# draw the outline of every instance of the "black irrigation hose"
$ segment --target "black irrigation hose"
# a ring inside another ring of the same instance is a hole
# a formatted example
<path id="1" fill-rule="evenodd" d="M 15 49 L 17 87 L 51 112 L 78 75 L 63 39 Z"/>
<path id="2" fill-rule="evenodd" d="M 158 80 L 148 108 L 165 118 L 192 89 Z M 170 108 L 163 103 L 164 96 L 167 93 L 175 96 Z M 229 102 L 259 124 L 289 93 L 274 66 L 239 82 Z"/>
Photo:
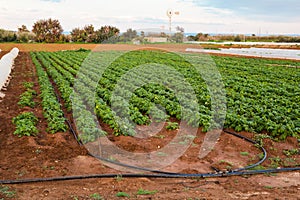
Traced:
<path id="1" fill-rule="evenodd" d="M 151 172 L 156 174 L 140 174 L 136 173 L 130 174 L 98 174 L 86 175 L 70 176 L 66 176 L 47 178 L 20 179 L 18 180 L 0 180 L 0 184 L 17 184 L 30 183 L 43 182 L 58 181 L 77 180 L 97 178 L 113 178 L 117 177 L 130 178 L 203 178 L 224 177 L 261 174 L 272 173 L 287 172 L 296 171 L 300 171 L 300 167 L 290 168 L 281 168 L 261 170 L 246 170 L 252 168 L 262 163 L 266 159 L 267 153 L 265 149 L 261 147 L 265 157 L 255 164 L 242 168 L 237 169 L 232 171 L 223 171 L 207 173 L 193 174 L 176 173 L 159 171 L 160 170 L 154 170 L 132 166 L 122 163 L 114 162 L 101 157 L 90 155 L 96 158 L 118 165 L 125 167 L 128 167 L 145 171 Z M 256 142 L 244 136 L 225 130 L 224 132 L 235 136 L 245 140 L 254 144 L 256 144 Z M 70 128 L 71 132 L 75 133 L 74 129 Z M 69 126 L 71 126 L 70 122 L 67 121 Z"/>
<path id="2" fill-rule="evenodd" d="M 235 172 L 221 173 L 215 173 L 193 174 L 95 174 L 89 175 L 69 176 L 65 176 L 49 178 L 36 178 L 30 179 L 8 180 L 0 180 L 0 184 L 16 184 L 28 183 L 45 182 L 56 181 L 79 180 L 85 179 L 100 178 L 114 178 L 118 177 L 129 178 L 202 178 L 225 177 L 235 176 L 250 175 L 262 174 L 275 173 L 284 172 L 299 171 L 300 167 L 297 168 L 282 168 L 278 169 L 256 170 L 252 170 Z"/>
<path id="3" fill-rule="evenodd" d="M 154 173 L 165 174 L 178 175 L 178 173 L 155 170 L 147 168 L 139 167 L 130 165 L 123 163 L 117 162 L 98 156 L 88 153 L 91 156 L 103 161 L 116 165 L 123 167 L 134 169 L 142 171 L 145 171 Z M 262 149 L 263 155 L 264 155 L 262 159 L 260 159 L 257 163 L 244 167 L 236 169 L 231 170 L 230 172 L 244 171 L 245 170 L 253 168 L 261 164 L 265 161 L 267 157 L 267 153 L 264 147 L 260 147 L 261 151 Z M 223 130 L 225 133 L 230 134 L 234 136 L 242 139 L 253 144 L 257 144 L 257 142 L 246 137 L 242 135 L 240 135 L 236 133 L 225 130 Z M 219 171 L 217 172 L 221 173 L 223 172 Z M 76 135 L 76 133 L 72 133 L 75 135 Z M 183 174 L 186 175 L 188 174 Z M 215 170 L 217 170 L 216 168 Z"/>
<path id="4" fill-rule="evenodd" d="M 264 155 L 262 159 L 256 163 L 245 167 L 244 168 L 240 168 L 233 171 L 242 171 L 253 168 L 261 164 L 266 160 L 267 156 L 267 152 L 263 146 L 260 146 L 261 151 L 262 149 L 263 155 Z M 240 138 L 249 142 L 255 145 L 255 144 L 259 144 L 257 142 L 248 138 L 244 136 L 227 130 L 223 130 L 225 133 L 230 134 L 236 137 Z"/>

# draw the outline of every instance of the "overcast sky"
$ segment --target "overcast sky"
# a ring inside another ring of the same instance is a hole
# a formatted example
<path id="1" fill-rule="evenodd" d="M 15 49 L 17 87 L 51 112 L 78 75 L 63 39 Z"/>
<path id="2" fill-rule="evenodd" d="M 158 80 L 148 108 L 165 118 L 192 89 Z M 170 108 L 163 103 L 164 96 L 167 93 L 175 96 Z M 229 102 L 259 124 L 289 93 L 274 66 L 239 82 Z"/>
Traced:
<path id="1" fill-rule="evenodd" d="M 51 18 L 59 20 L 64 30 L 69 31 L 76 27 L 82 27 L 88 24 L 93 24 L 97 29 L 104 25 L 112 25 L 117 27 L 122 31 L 132 28 L 137 30 L 142 29 L 154 28 L 163 31 L 167 31 L 168 27 L 168 19 L 166 12 L 169 8 L 181 13 L 173 17 L 173 31 L 176 26 L 180 26 L 184 28 L 186 32 L 223 33 L 253 33 L 272 34 L 289 33 L 300 34 L 300 0 L 187 0 L 83 0 L 0 0 L 0 28 L 15 30 L 23 24 L 31 30 L 34 22 L 40 19 L 46 19 Z"/>

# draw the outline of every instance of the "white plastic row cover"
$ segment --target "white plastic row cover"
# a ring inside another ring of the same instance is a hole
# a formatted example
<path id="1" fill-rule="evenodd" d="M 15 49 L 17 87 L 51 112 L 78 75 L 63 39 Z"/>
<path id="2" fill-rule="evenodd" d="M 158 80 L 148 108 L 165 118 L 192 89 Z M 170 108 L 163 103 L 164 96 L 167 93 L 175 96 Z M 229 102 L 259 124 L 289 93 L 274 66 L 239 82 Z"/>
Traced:
<path id="1" fill-rule="evenodd" d="M 8 81 L 10 73 L 14 63 L 14 59 L 18 56 L 19 50 L 18 48 L 13 48 L 11 51 L 3 56 L 0 61 L 0 89 L 1 89 L 5 86 Z"/>

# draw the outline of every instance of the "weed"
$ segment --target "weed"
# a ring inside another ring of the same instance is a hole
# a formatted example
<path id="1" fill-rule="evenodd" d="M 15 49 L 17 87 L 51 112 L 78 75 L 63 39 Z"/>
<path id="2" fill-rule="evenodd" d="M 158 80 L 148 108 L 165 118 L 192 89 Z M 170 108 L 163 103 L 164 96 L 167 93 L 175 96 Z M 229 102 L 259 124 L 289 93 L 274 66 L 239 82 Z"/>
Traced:
<path id="1" fill-rule="evenodd" d="M 273 189 L 273 186 L 263 186 L 267 189 Z"/>
<path id="2" fill-rule="evenodd" d="M 231 166 L 233 166 L 233 163 L 230 162 L 225 160 L 220 160 L 219 163 L 225 163 Z"/>
<path id="3" fill-rule="evenodd" d="M 158 152 L 157 155 L 160 156 L 167 156 L 167 154 L 163 152 Z"/>
<path id="4" fill-rule="evenodd" d="M 300 153 L 300 150 L 298 149 L 292 149 L 288 150 L 283 150 L 283 152 L 286 156 L 290 157 L 288 156 L 296 155 Z"/>
<path id="5" fill-rule="evenodd" d="M 96 193 L 92 194 L 89 196 L 93 199 L 98 200 L 104 200 L 104 199 L 100 194 Z"/>
<path id="6" fill-rule="evenodd" d="M 258 153 L 258 157 L 260 160 L 264 158 L 264 153 L 260 153 L 259 155 Z"/>
<path id="7" fill-rule="evenodd" d="M 259 147 L 263 147 L 264 143 L 263 144 L 263 139 L 271 139 L 273 138 L 268 135 L 264 134 L 257 134 L 254 136 L 254 140 L 256 141 L 256 146 Z"/>
<path id="8" fill-rule="evenodd" d="M 291 165 L 295 165 L 296 163 L 296 159 L 294 158 L 286 158 L 283 163 L 284 167 L 290 167 Z"/>
<path id="9" fill-rule="evenodd" d="M 41 149 L 37 149 L 36 148 L 35 153 L 38 154 L 42 153 L 42 150 Z"/>
<path id="10" fill-rule="evenodd" d="M 117 175 L 115 178 L 116 182 L 117 180 L 118 182 L 123 180 L 123 179 L 122 175 Z"/>
<path id="11" fill-rule="evenodd" d="M 129 199 L 130 195 L 128 193 L 124 192 L 119 192 L 115 195 L 118 197 L 128 197 Z"/>
<path id="12" fill-rule="evenodd" d="M 163 135 L 158 135 L 154 136 L 155 138 L 164 139 L 166 137 Z"/>
<path id="13" fill-rule="evenodd" d="M 273 157 L 268 159 L 271 161 L 271 165 L 270 166 L 274 168 L 277 168 L 281 165 L 282 161 L 280 157 Z"/>
<path id="14" fill-rule="evenodd" d="M 260 165 L 256 166 L 252 168 L 248 169 L 251 170 L 264 170 L 266 168 L 263 166 Z"/>
<path id="15" fill-rule="evenodd" d="M 152 195 L 157 193 L 159 191 L 155 190 L 151 191 L 142 189 L 143 188 L 140 188 L 137 193 L 137 195 Z"/>
<path id="16" fill-rule="evenodd" d="M 6 186 L 0 186 L 0 195 L 1 193 L 4 197 L 9 198 L 14 198 L 16 195 L 16 191 L 10 189 L 10 187 Z"/>
<path id="17" fill-rule="evenodd" d="M 71 195 L 70 197 L 74 200 L 79 200 L 78 196 Z"/>
<path id="18" fill-rule="evenodd" d="M 244 156 L 248 156 L 249 154 L 249 152 L 240 152 L 240 155 Z"/>

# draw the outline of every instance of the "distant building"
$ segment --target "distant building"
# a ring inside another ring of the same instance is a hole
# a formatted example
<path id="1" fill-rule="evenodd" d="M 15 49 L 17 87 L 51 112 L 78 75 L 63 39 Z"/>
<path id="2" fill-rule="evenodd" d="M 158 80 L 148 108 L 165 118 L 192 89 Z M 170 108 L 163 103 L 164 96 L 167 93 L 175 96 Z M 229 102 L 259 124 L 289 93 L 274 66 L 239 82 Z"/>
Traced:
<path id="1" fill-rule="evenodd" d="M 147 42 L 154 43 L 162 43 L 167 42 L 167 38 L 165 37 L 146 37 L 144 38 Z"/>

